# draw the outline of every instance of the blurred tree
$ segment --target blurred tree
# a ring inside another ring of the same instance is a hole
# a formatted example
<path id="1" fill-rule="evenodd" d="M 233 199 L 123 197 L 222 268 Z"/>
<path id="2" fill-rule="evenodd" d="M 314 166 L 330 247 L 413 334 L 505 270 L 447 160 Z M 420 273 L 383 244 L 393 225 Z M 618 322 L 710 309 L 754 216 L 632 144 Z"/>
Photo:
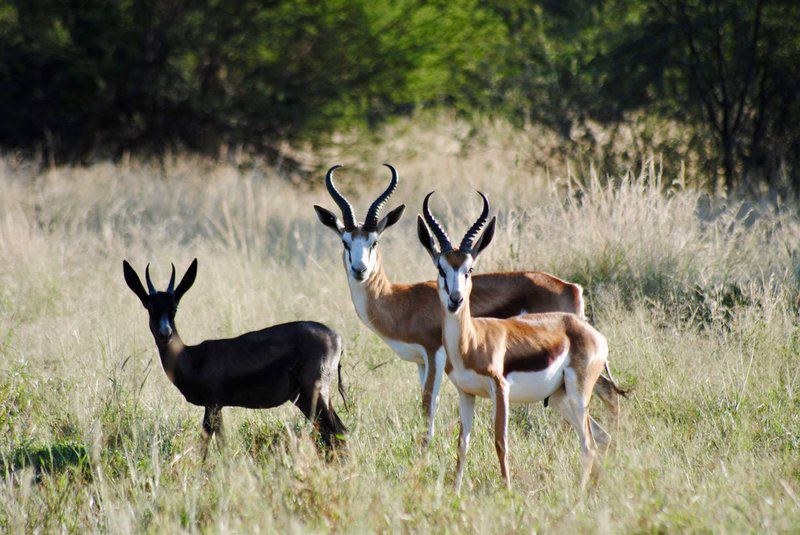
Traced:
<path id="1" fill-rule="evenodd" d="M 674 47 L 667 51 L 665 85 L 658 96 L 674 102 L 673 112 L 683 109 L 699 119 L 712 134 L 717 147 L 726 191 L 733 192 L 740 186 L 756 194 L 759 180 L 765 180 L 773 189 L 781 182 L 781 173 L 788 171 L 795 186 L 800 186 L 800 137 L 795 126 L 800 118 L 797 101 L 800 96 L 800 34 L 796 31 L 800 20 L 800 5 L 794 2 L 759 0 L 742 1 L 716 0 L 712 2 L 667 1 L 659 0 L 647 23 L 661 19 L 658 38 L 670 33 Z"/>
<path id="2" fill-rule="evenodd" d="M 483 44 L 469 39 L 484 36 L 472 17 L 478 5 L 474 0 L 450 2 L 339 0 L 238 1 L 208 0 L 67 0 L 1 0 L 0 5 L 0 144 L 12 147 L 41 146 L 53 159 L 72 161 L 88 158 L 99 149 L 117 154 L 124 150 L 162 151 L 175 144 L 212 153 L 223 143 L 242 143 L 270 153 L 275 142 L 301 138 L 314 140 L 341 127 L 364 122 L 374 125 L 422 104 L 444 104 L 452 92 L 451 79 L 469 75 Z"/>
<path id="3" fill-rule="evenodd" d="M 714 147 L 706 161 L 711 187 L 716 187 L 715 177 L 719 168 L 723 186 L 730 193 L 743 189 L 754 194 L 765 184 L 776 195 L 800 188 L 800 32 L 800 3 L 782 0 L 629 0 L 499 1 L 490 3 L 510 33 L 502 54 L 507 60 L 497 63 L 501 106 L 513 119 L 547 124 L 571 142 L 575 125 L 591 119 L 611 127 L 635 112 L 672 119 L 697 132 L 695 149 L 705 155 L 705 140 Z"/>
<path id="4" fill-rule="evenodd" d="M 709 187 L 735 191 L 757 192 L 767 187 L 776 197 L 800 190 L 800 3 L 788 0 L 413 0 L 115 0 L 0 0 L 0 146 L 28 149 L 41 147 L 53 161 L 82 161 L 98 154 L 115 155 L 127 150 L 158 152 L 176 146 L 214 154 L 223 143 L 236 143 L 276 157 L 278 142 L 300 140 L 322 141 L 334 131 L 361 125 L 372 127 L 423 106 L 456 108 L 468 115 L 475 110 L 503 114 L 518 125 L 537 123 L 557 132 L 570 150 L 597 143 L 588 124 L 602 124 L 612 132 L 633 118 L 654 118 L 657 128 L 668 121 L 681 127 L 682 157 L 692 154 L 704 163 Z M 619 149 L 605 143 L 610 163 Z"/>

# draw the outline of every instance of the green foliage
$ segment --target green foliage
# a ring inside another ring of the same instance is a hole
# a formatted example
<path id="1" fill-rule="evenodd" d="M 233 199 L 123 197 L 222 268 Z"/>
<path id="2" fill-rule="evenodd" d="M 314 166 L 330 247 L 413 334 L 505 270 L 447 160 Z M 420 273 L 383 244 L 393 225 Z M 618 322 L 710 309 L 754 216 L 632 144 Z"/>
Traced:
<path id="1" fill-rule="evenodd" d="M 51 160 L 84 160 L 96 153 L 118 155 L 127 150 L 163 151 L 176 146 L 213 154 L 226 142 L 244 146 L 275 158 L 283 141 L 325 141 L 334 132 L 361 126 L 373 126 L 423 107 L 451 107 L 468 116 L 477 111 L 505 116 L 519 127 L 534 122 L 558 134 L 562 142 L 553 150 L 574 158 L 592 150 L 606 172 L 617 174 L 641 161 L 651 149 L 666 153 L 676 166 L 693 161 L 708 188 L 785 197 L 800 183 L 800 77 L 799 4 L 787 0 L 703 1 L 624 0 L 500 1 L 383 0 L 169 1 L 162 0 L 66 2 L 54 0 L 3 0 L 0 4 L 0 145 L 24 148 L 40 147 Z M 630 141 L 620 132 L 626 128 L 634 132 Z"/>
<path id="2" fill-rule="evenodd" d="M 499 60 L 488 76 L 502 81 L 497 88 L 502 108 L 519 122 L 532 121 L 550 126 L 569 142 L 582 146 L 602 143 L 582 127 L 594 120 L 613 130 L 641 114 L 672 120 L 689 131 L 689 139 L 677 148 L 680 157 L 698 159 L 711 188 L 716 188 L 719 176 L 727 192 L 760 193 L 763 184 L 773 196 L 785 195 L 800 184 L 800 131 L 796 127 L 800 118 L 798 71 L 800 60 L 797 26 L 800 22 L 800 7 L 796 2 L 760 0 L 693 1 L 631 0 L 604 2 L 593 0 L 571 0 L 564 2 L 493 2 L 509 33 Z M 657 137 L 643 136 L 648 143 L 668 150 L 678 136 L 674 133 Z M 613 147 L 606 145 L 606 164 L 613 163 Z"/>
<path id="3" fill-rule="evenodd" d="M 31 468 L 38 474 L 53 474 L 65 471 L 72 467 L 78 473 L 90 478 L 91 473 L 87 448 L 83 444 L 66 441 L 42 446 L 32 445 L 19 447 L 10 454 L 5 464 L 0 470 L 5 474 L 11 471 L 27 468 Z"/>
<path id="4" fill-rule="evenodd" d="M 278 140 L 315 137 L 355 122 L 375 124 L 420 103 L 441 101 L 453 77 L 475 69 L 485 37 L 471 16 L 477 2 L 470 0 L 452 6 L 448 3 L 342 1 L 224 2 L 212 0 L 197 2 L 85 2 L 74 4 L 38 0 L 7 2 L 0 13 L 0 144 L 25 147 L 41 141 L 57 157 L 80 158 L 99 145 L 114 151 L 147 147 L 160 151 L 175 141 L 197 150 L 215 150 L 220 142 L 253 144 L 265 150 Z"/>

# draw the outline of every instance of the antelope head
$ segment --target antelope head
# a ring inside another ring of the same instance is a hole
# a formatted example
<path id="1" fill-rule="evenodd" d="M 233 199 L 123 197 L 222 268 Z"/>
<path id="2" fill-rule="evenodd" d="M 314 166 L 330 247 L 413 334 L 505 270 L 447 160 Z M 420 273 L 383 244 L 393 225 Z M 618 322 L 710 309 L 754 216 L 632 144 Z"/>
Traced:
<path id="1" fill-rule="evenodd" d="M 418 215 L 417 224 L 418 239 L 431 257 L 438 272 L 438 284 L 440 300 L 449 312 L 457 314 L 468 301 L 472 286 L 471 275 L 478 256 L 491 242 L 495 230 L 496 216 L 492 219 L 483 231 L 489 212 L 489 204 L 485 194 L 478 192 L 484 203 L 481 215 L 464 236 L 458 248 L 454 249 L 447 234 L 430 211 L 429 200 L 434 192 L 430 192 L 425 198 L 423 204 L 424 219 Z M 438 248 L 431 233 L 431 229 L 438 242 Z"/>
<path id="2" fill-rule="evenodd" d="M 194 283 L 197 272 L 197 259 L 194 259 L 176 288 L 175 283 L 175 267 L 173 263 L 170 282 L 166 291 L 156 291 L 149 274 L 149 263 L 146 268 L 145 275 L 148 291 L 144 289 L 138 275 L 127 261 L 123 261 L 123 268 L 125 280 L 128 286 L 139 299 L 148 312 L 150 329 L 157 343 L 166 345 L 176 331 L 174 321 L 178 305 L 182 297 Z"/>
<path id="3" fill-rule="evenodd" d="M 342 221 L 332 212 L 320 206 L 314 206 L 319 221 L 339 235 L 343 245 L 343 262 L 349 278 L 358 282 L 364 282 L 372 275 L 378 263 L 377 246 L 380 236 L 386 229 L 399 221 L 405 208 L 405 204 L 393 209 L 383 218 L 379 219 L 381 211 L 386 203 L 397 187 L 398 175 L 394 167 L 388 164 L 383 164 L 391 170 L 391 182 L 384 192 L 370 205 L 363 223 L 357 221 L 351 204 L 336 188 L 333 181 L 333 172 L 343 166 L 337 165 L 330 168 L 326 175 L 326 186 L 331 196 L 342 212 Z"/>

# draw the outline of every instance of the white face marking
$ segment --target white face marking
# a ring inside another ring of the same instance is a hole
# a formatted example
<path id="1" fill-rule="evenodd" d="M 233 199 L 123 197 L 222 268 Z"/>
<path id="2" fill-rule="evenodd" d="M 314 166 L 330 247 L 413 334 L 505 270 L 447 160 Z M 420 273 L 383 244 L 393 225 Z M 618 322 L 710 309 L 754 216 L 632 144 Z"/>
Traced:
<path id="1" fill-rule="evenodd" d="M 344 262 L 349 278 L 361 282 L 365 281 L 373 272 L 377 263 L 377 251 L 378 235 L 375 231 L 364 235 L 362 233 L 344 232 L 342 238 L 344 248 L 343 255 Z"/>
<path id="2" fill-rule="evenodd" d="M 441 302 L 449 313 L 456 313 L 460 311 L 468 298 L 469 291 L 468 282 L 474 261 L 470 255 L 457 269 L 451 265 L 442 257 L 437 258 L 439 296 Z"/>

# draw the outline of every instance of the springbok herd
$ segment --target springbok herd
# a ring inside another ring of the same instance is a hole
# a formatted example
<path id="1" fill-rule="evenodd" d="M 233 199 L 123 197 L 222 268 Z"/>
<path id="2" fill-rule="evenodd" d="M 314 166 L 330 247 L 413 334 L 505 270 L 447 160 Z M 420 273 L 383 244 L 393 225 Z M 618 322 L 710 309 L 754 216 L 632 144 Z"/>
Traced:
<path id="1" fill-rule="evenodd" d="M 481 192 L 483 211 L 456 247 L 428 207 L 433 191 L 426 196 L 417 223 L 417 235 L 438 273 L 437 280 L 408 284 L 391 283 L 383 268 L 378 244 L 382 233 L 399 221 L 406 206 L 400 205 L 381 218 L 382 209 L 399 184 L 396 168 L 384 163 L 391 172 L 391 183 L 371 205 L 362 224 L 358 222 L 350 202 L 336 189 L 333 180 L 334 166 L 326 174 L 325 183 L 343 218 L 320 206 L 314 206 L 319 221 L 338 235 L 343 245 L 342 258 L 353 303 L 358 317 L 402 359 L 417 364 L 429 443 L 433 436 L 437 399 L 445 372 L 459 392 L 460 422 L 455 488 L 460 488 L 472 428 L 476 395 L 493 400 L 495 445 L 504 482 L 510 485 L 507 463 L 507 430 L 510 403 L 542 402 L 554 408 L 575 430 L 580 441 L 582 465 L 581 488 L 585 488 L 591 476 L 598 476 L 597 443 L 603 452 L 610 442 L 610 434 L 587 413 L 592 392 L 598 395 L 619 423 L 619 396 L 625 394 L 609 372 L 607 339 L 585 320 L 582 287 L 542 272 L 512 272 L 473 274 L 477 259 L 494 237 L 496 218 L 489 219 L 489 201 Z M 326 449 L 343 449 L 347 430 L 333 408 L 331 387 L 335 374 L 344 400 L 340 370 L 342 338 L 326 325 L 311 321 L 290 322 L 223 340 L 207 340 L 195 346 L 184 345 L 174 323 L 179 302 L 195 281 L 198 262 L 194 260 L 176 287 L 174 264 L 167 291 L 157 291 L 145 269 L 146 290 L 129 262 L 123 261 L 124 280 L 148 312 L 151 328 L 166 376 L 190 403 L 205 407 L 203 422 L 203 456 L 213 435 L 221 441 L 222 407 L 271 408 L 291 400 L 315 426 Z"/>

